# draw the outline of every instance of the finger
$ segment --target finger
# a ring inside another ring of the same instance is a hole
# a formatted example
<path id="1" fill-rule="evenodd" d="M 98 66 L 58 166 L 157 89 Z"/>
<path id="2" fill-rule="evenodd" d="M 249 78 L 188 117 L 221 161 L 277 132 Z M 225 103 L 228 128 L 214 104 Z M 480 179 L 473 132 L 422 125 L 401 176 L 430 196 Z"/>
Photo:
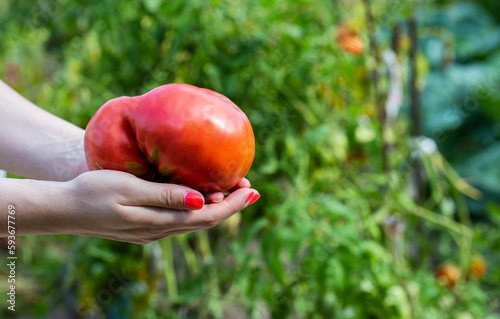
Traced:
<path id="1" fill-rule="evenodd" d="M 242 178 L 235 186 L 228 190 L 223 192 L 217 192 L 205 194 L 206 201 L 209 203 L 217 203 L 222 202 L 225 196 L 238 189 L 243 188 L 248 188 L 252 187 L 248 179 L 244 178 Z"/>
<path id="2" fill-rule="evenodd" d="M 185 222 L 189 225 L 197 226 L 200 229 L 205 229 L 213 227 L 225 220 L 234 214 L 242 210 L 260 197 L 259 193 L 255 189 L 243 188 L 237 190 L 226 197 L 222 202 L 214 204 L 206 205 L 204 209 L 199 211 L 190 211 L 179 215 L 184 215 L 187 217 Z"/>
<path id="3" fill-rule="evenodd" d="M 205 200 L 201 193 L 188 187 L 174 184 L 148 182 L 137 178 L 133 183 L 129 183 L 127 187 L 126 196 L 122 204 L 127 205 L 151 206 L 179 210 L 190 210 L 203 208 Z"/>
<path id="4" fill-rule="evenodd" d="M 164 229 L 168 231 L 173 230 L 188 229 L 199 230 L 213 227 L 224 220 L 248 206 L 254 199 L 260 197 L 257 191 L 252 189 L 240 189 L 232 193 L 219 203 L 207 205 L 201 210 L 175 211 L 162 209 L 158 207 L 144 207 L 140 206 L 124 207 L 125 210 L 132 227 L 136 227 L 138 224 L 150 228 L 152 227 L 158 230 Z"/>
<path id="5" fill-rule="evenodd" d="M 237 186 L 240 188 L 250 188 L 251 186 L 251 185 L 250 181 L 246 178 L 242 178 L 238 183 Z"/>
<path id="6" fill-rule="evenodd" d="M 221 192 L 213 192 L 215 193 L 211 193 L 205 194 L 206 203 L 207 202 L 213 204 L 213 203 L 217 203 L 222 202 L 222 201 L 224 198 L 224 194 Z"/>
<path id="7" fill-rule="evenodd" d="M 184 233 L 213 227 L 254 202 L 261 196 L 256 190 L 250 189 L 240 189 L 227 196 L 221 203 L 206 205 L 200 210 L 190 210 L 186 211 L 172 210 L 167 210 L 157 207 L 135 206 L 125 206 L 123 207 L 131 229 L 136 229 L 139 224 L 153 233 L 158 234 L 158 238 L 169 232 L 180 232 Z"/>
<path id="8" fill-rule="evenodd" d="M 251 186 L 251 184 L 248 179 L 244 178 L 242 178 L 239 182 L 228 191 L 225 193 L 228 194 L 237 190 L 237 189 L 244 188 L 250 188 Z"/>
<path id="9" fill-rule="evenodd" d="M 222 201 L 224 197 L 224 194 L 221 192 L 204 192 L 202 193 L 204 196 L 206 204 L 207 203 L 217 203 Z M 184 184 L 178 184 L 176 185 L 183 186 L 189 188 L 189 186 Z"/>
<path id="10" fill-rule="evenodd" d="M 122 210 L 125 221 L 120 228 L 121 229 L 135 236 L 140 235 L 145 231 L 151 235 L 160 235 L 167 232 L 185 230 L 197 230 L 198 226 L 189 222 L 191 212 L 201 212 L 198 210 L 175 210 L 149 206 L 122 206 Z"/>

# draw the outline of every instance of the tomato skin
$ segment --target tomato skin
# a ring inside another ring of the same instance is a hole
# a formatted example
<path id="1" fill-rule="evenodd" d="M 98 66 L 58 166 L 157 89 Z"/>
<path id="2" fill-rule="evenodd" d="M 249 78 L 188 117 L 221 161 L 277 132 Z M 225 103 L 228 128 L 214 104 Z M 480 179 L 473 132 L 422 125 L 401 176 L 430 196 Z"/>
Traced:
<path id="1" fill-rule="evenodd" d="M 446 286 L 450 288 L 454 287 L 458 282 L 460 280 L 461 274 L 459 267 L 451 263 L 441 264 L 436 270 L 435 273 L 435 277 L 437 281 L 441 284 Z"/>
<path id="2" fill-rule="evenodd" d="M 343 25 L 339 26 L 338 31 L 337 29 L 336 39 L 342 50 L 353 55 L 359 56 L 363 53 L 364 49 L 364 45 L 360 37 L 355 30 L 354 30 L 344 23 Z"/>
<path id="3" fill-rule="evenodd" d="M 473 256 L 469 269 L 469 275 L 473 278 L 477 279 L 481 279 L 485 274 L 487 269 L 486 261 L 482 255 L 476 254 L 478 255 Z"/>
<path id="4" fill-rule="evenodd" d="M 254 159 L 255 145 L 253 130 L 247 117 L 235 104 L 225 97 L 213 91 L 185 84 L 168 84 L 159 87 L 143 95 L 135 97 L 121 97 L 108 101 L 98 110 L 89 123 L 85 135 L 85 152 L 89 169 L 111 169 L 125 171 L 147 180 L 158 181 L 168 181 L 190 186 L 203 192 L 227 190 L 236 185 L 238 181 L 248 173 Z"/>

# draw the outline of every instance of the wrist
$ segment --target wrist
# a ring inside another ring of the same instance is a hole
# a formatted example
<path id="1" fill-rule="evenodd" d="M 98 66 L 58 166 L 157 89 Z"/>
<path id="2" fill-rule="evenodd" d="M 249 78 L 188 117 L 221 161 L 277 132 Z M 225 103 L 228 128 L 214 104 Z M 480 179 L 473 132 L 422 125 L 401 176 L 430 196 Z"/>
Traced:
<path id="1" fill-rule="evenodd" d="M 0 191 L 5 195 L 0 202 L 3 206 L 14 205 L 16 212 L 16 216 L 15 223 L 17 235 L 35 235 L 54 234 L 71 233 L 67 232 L 70 221 L 67 215 L 71 214 L 68 201 L 71 197 L 70 195 L 68 182 L 54 182 L 18 179 L 2 179 L 0 182 Z M 1 214 L 2 221 L 0 223 L 1 230 L 0 234 L 4 234 L 7 228 L 2 225 L 6 224 L 7 217 Z"/>
<path id="2" fill-rule="evenodd" d="M 47 169 L 46 173 L 47 175 L 46 180 L 68 181 L 73 179 L 84 172 L 88 171 L 84 150 L 83 141 L 84 130 L 79 130 L 78 132 L 74 132 L 71 137 L 67 137 L 63 140 L 60 140 L 54 143 L 58 145 L 52 152 L 48 152 L 45 157 L 46 162 L 43 166 Z"/>

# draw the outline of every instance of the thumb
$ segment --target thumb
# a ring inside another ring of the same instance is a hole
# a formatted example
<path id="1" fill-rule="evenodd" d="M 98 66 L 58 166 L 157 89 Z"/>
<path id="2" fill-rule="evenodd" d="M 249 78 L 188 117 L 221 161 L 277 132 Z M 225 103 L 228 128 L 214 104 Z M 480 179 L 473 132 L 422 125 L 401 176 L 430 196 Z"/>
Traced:
<path id="1" fill-rule="evenodd" d="M 159 207 L 178 210 L 195 210 L 203 208 L 205 201 L 204 197 L 200 192 L 188 187 L 174 184 L 150 182 L 139 179 L 137 181 L 132 189 L 132 193 L 128 194 L 128 199 L 135 205 Z"/>

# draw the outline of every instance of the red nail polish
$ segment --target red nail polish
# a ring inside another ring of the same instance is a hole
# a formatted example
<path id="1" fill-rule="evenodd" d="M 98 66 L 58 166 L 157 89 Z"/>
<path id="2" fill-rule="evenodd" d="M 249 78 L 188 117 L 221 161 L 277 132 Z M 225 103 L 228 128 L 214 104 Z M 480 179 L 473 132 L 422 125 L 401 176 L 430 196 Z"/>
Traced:
<path id="1" fill-rule="evenodd" d="M 185 196 L 184 201 L 184 205 L 189 208 L 194 209 L 199 209 L 203 208 L 204 204 L 204 198 L 201 196 L 195 193 L 187 193 Z"/>
<path id="2" fill-rule="evenodd" d="M 253 196 L 249 204 L 250 205 L 256 202 L 261 196 L 260 194 L 255 194 L 255 196 Z"/>
<path id="3" fill-rule="evenodd" d="M 245 202 L 246 203 L 250 201 L 253 197 L 255 193 L 253 192 L 249 194 Z"/>

